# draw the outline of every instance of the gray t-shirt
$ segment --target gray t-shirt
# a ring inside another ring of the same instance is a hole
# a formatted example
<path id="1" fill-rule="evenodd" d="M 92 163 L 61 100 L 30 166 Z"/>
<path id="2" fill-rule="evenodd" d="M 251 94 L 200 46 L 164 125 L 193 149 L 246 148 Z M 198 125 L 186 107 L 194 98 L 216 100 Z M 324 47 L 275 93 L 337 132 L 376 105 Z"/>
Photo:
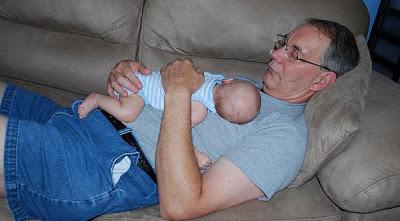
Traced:
<path id="1" fill-rule="evenodd" d="M 307 129 L 304 117 L 304 112 L 305 104 L 291 104 L 281 100 L 276 99 L 264 93 L 261 93 L 261 106 L 260 113 L 255 120 L 243 125 L 234 124 L 227 121 L 215 114 L 209 112 L 205 120 L 192 129 L 193 143 L 198 150 L 207 154 L 214 161 L 222 156 L 228 159 L 232 162 L 254 183 L 262 190 L 267 198 L 263 199 L 269 199 L 277 192 L 288 186 L 295 178 L 302 164 L 305 153 L 307 138 Z M 126 124 L 133 129 L 136 137 L 152 166 L 155 167 L 155 153 L 162 113 L 149 106 L 145 106 L 140 116 L 133 122 Z"/>

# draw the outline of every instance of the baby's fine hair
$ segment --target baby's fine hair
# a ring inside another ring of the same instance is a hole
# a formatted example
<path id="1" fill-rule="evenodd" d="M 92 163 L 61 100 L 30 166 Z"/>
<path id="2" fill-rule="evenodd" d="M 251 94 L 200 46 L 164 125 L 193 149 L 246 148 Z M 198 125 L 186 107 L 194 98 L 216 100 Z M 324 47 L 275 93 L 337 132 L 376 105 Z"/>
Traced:
<path id="1" fill-rule="evenodd" d="M 260 93 L 257 87 L 253 84 L 247 81 L 241 80 L 234 80 L 234 82 L 229 84 L 225 85 L 223 90 L 225 90 L 222 97 L 215 97 L 215 108 L 218 114 L 223 118 L 233 123 L 242 124 L 248 123 L 255 118 L 258 114 L 260 109 L 261 103 Z"/>

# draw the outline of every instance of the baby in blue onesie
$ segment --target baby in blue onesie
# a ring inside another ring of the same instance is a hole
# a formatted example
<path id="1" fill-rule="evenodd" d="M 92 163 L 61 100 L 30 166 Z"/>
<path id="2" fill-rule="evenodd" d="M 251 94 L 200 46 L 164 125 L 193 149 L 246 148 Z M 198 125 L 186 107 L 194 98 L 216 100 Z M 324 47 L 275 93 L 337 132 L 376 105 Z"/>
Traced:
<path id="1" fill-rule="evenodd" d="M 208 112 L 215 113 L 221 117 L 233 123 L 242 124 L 246 123 L 254 119 L 259 112 L 260 106 L 260 91 L 251 83 L 243 80 L 231 79 L 224 79 L 225 76 L 204 72 L 204 82 L 192 96 L 191 119 L 192 127 L 204 120 Z M 94 93 L 88 96 L 80 106 L 78 110 L 80 118 L 84 118 L 91 110 L 98 107 L 104 110 L 119 120 L 125 122 L 130 122 L 135 120 L 140 113 L 145 104 L 151 105 L 154 109 L 164 110 L 164 89 L 163 91 L 160 72 L 153 72 L 149 75 L 145 75 L 137 74 L 137 76 L 142 83 L 143 87 L 138 94 L 134 94 L 127 90 L 129 96 L 115 98 L 100 94 Z M 195 150 L 197 161 L 200 168 L 207 167 L 211 162 L 206 155 Z"/>

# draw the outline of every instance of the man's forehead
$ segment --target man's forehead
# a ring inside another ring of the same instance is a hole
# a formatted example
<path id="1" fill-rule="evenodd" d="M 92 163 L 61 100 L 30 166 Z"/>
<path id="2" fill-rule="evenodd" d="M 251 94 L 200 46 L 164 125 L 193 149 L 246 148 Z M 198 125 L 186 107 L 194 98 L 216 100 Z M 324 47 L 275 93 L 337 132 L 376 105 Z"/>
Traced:
<path id="1" fill-rule="evenodd" d="M 320 33 L 317 28 L 313 26 L 308 24 L 304 24 L 297 27 L 291 31 L 287 34 L 287 39 L 290 41 L 292 41 L 296 39 L 297 38 L 308 38 L 306 39 L 313 38 L 317 38 L 321 37 L 319 35 Z"/>
<path id="2" fill-rule="evenodd" d="M 290 32 L 288 33 L 287 38 L 288 42 L 294 46 L 297 51 L 302 52 L 308 51 L 317 48 L 324 50 L 328 45 L 330 43 L 330 39 L 328 38 L 315 27 L 309 24 L 305 24 L 299 26 Z"/>

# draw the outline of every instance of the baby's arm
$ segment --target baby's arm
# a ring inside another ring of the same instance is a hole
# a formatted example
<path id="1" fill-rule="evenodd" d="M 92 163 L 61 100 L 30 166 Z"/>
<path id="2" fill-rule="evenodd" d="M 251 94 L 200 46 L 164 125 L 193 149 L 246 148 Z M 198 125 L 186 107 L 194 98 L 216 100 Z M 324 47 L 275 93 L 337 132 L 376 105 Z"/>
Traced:
<path id="1" fill-rule="evenodd" d="M 93 93 L 87 97 L 83 103 L 79 107 L 78 111 L 80 118 L 85 117 L 89 112 L 95 108 L 99 107 L 107 112 L 112 115 L 119 120 L 125 122 L 130 122 L 135 120 L 140 113 L 144 105 L 144 101 L 142 97 L 136 94 L 131 94 L 130 96 L 126 97 L 121 96 L 119 100 L 115 98 L 104 95 L 98 94 Z"/>
<path id="2" fill-rule="evenodd" d="M 208 111 L 208 110 L 201 102 L 197 101 L 192 101 L 191 104 L 191 126 L 193 127 L 204 120 L 207 115 Z"/>

